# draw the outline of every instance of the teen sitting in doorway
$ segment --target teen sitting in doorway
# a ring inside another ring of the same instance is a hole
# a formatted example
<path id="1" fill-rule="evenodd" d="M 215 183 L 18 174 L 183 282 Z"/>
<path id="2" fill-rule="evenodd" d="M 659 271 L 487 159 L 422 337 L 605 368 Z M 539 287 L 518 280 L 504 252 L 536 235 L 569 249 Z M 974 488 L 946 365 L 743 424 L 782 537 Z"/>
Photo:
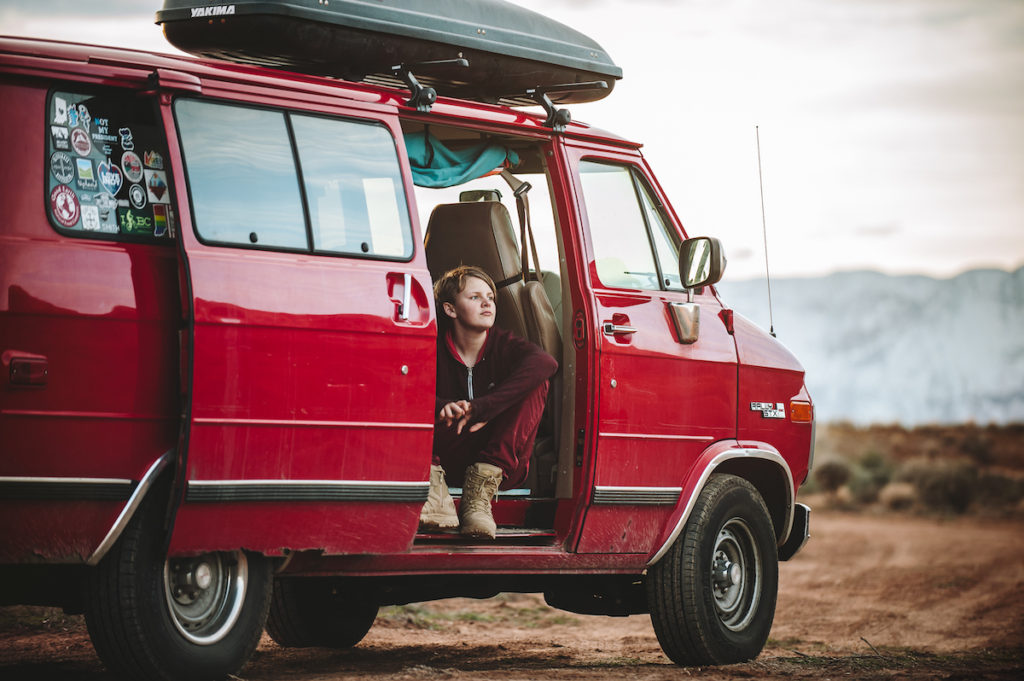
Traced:
<path id="1" fill-rule="evenodd" d="M 436 412 L 429 496 L 420 516 L 421 530 L 459 529 L 462 534 L 479 538 L 494 538 L 497 531 L 490 504 L 499 489 L 514 488 L 525 480 L 548 389 L 548 380 L 558 369 L 556 360 L 536 345 L 504 329 L 494 327 L 496 286 L 490 276 L 477 266 L 460 266 L 444 274 L 433 287 L 442 325 L 439 331 L 437 357 Z M 448 481 L 464 488 L 458 513 L 448 492 Z"/>

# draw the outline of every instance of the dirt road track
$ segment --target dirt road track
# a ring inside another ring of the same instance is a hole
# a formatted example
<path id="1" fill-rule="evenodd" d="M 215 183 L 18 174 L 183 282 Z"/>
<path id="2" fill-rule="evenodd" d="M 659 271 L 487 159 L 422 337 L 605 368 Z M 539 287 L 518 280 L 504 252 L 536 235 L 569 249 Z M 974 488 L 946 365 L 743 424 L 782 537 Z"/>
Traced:
<path id="1" fill-rule="evenodd" d="M 576 616 L 547 608 L 537 596 L 513 594 L 486 601 L 456 599 L 402 609 L 386 609 L 365 640 L 352 651 L 284 650 L 265 637 L 253 660 L 239 676 L 247 681 L 333 681 L 343 679 L 403 680 L 408 679 L 594 680 L 631 679 L 658 681 L 696 676 L 711 681 L 730 679 L 955 679 L 1018 680 L 1024 677 L 1024 522 L 966 519 L 944 521 L 908 517 L 819 514 L 812 515 L 812 540 L 797 558 L 781 566 L 779 604 L 769 645 L 755 662 L 714 669 L 679 669 L 662 655 L 647 616 L 616 618 Z M 0 629 L 0 680 L 108 679 L 91 648 L 79 618 L 55 617 L 47 624 Z"/>

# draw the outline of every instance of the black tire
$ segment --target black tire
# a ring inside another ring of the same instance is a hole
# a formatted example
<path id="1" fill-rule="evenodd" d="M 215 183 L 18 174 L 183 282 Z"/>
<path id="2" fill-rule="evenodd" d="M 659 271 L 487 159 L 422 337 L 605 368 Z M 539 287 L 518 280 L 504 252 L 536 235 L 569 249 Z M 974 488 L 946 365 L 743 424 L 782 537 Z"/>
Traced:
<path id="1" fill-rule="evenodd" d="M 365 636 L 373 624 L 379 609 L 376 603 L 352 597 L 330 580 L 310 578 L 280 578 L 275 581 L 274 593 L 267 624 L 267 632 L 275 642 L 284 647 L 306 647 L 349 648 L 359 643 Z"/>
<path id="2" fill-rule="evenodd" d="M 90 574 L 86 598 L 86 624 L 97 653 L 107 667 L 121 677 L 150 681 L 194 681 L 222 679 L 238 671 L 253 653 L 261 635 L 269 607 L 273 574 L 269 559 L 242 551 L 212 553 L 192 558 L 166 560 L 163 550 L 160 504 L 154 498 L 137 513 L 116 545 Z M 198 585 L 187 586 L 190 579 Z"/>
<path id="3" fill-rule="evenodd" d="M 675 663 L 684 666 L 732 664 L 753 659 L 762 651 L 773 622 L 778 586 L 778 561 L 775 532 L 763 498 L 748 481 L 732 475 L 713 475 L 700 494 L 682 533 L 661 560 L 650 568 L 646 581 L 648 603 L 656 635 L 666 655 Z"/>

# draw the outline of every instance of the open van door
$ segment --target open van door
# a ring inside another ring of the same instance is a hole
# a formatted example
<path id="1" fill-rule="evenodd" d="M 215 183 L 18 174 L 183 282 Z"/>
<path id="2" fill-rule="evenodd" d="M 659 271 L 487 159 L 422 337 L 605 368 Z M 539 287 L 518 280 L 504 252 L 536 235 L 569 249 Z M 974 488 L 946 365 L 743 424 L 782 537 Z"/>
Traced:
<path id="1" fill-rule="evenodd" d="M 170 545 L 170 554 L 243 548 L 268 554 L 311 549 L 329 554 L 398 552 L 411 547 L 421 505 L 427 499 L 434 399 L 436 329 L 429 275 L 409 211 L 396 122 L 386 119 L 328 117 L 284 110 L 269 100 L 262 106 L 181 97 L 164 108 L 179 204 L 185 326 L 182 345 L 185 416 L 183 439 L 184 486 Z M 158 201 L 159 177 L 148 185 L 149 201 Z"/>
<path id="2" fill-rule="evenodd" d="M 670 515 L 680 502 L 684 482 L 701 453 L 715 441 L 735 438 L 737 367 L 736 347 L 721 316 L 722 305 L 708 288 L 690 299 L 679 274 L 680 233 L 639 156 L 599 157 L 583 148 L 571 148 L 590 248 L 590 274 L 598 326 L 597 425 L 592 497 L 576 551 L 583 553 L 651 553 Z"/>

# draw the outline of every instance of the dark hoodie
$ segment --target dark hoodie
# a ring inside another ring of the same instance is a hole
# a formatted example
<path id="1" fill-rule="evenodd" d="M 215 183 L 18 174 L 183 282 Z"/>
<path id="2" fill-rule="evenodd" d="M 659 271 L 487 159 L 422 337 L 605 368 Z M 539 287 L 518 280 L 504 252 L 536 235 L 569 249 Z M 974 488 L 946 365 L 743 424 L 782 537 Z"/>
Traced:
<path id="1" fill-rule="evenodd" d="M 518 403 L 557 371 L 557 361 L 540 347 L 504 329 L 493 327 L 489 331 L 483 348 L 474 367 L 470 368 L 463 363 L 456 350 L 449 331 L 439 339 L 437 354 L 437 374 L 435 418 L 446 403 L 468 399 L 472 405 L 472 422 L 489 421 L 509 407 Z"/>

